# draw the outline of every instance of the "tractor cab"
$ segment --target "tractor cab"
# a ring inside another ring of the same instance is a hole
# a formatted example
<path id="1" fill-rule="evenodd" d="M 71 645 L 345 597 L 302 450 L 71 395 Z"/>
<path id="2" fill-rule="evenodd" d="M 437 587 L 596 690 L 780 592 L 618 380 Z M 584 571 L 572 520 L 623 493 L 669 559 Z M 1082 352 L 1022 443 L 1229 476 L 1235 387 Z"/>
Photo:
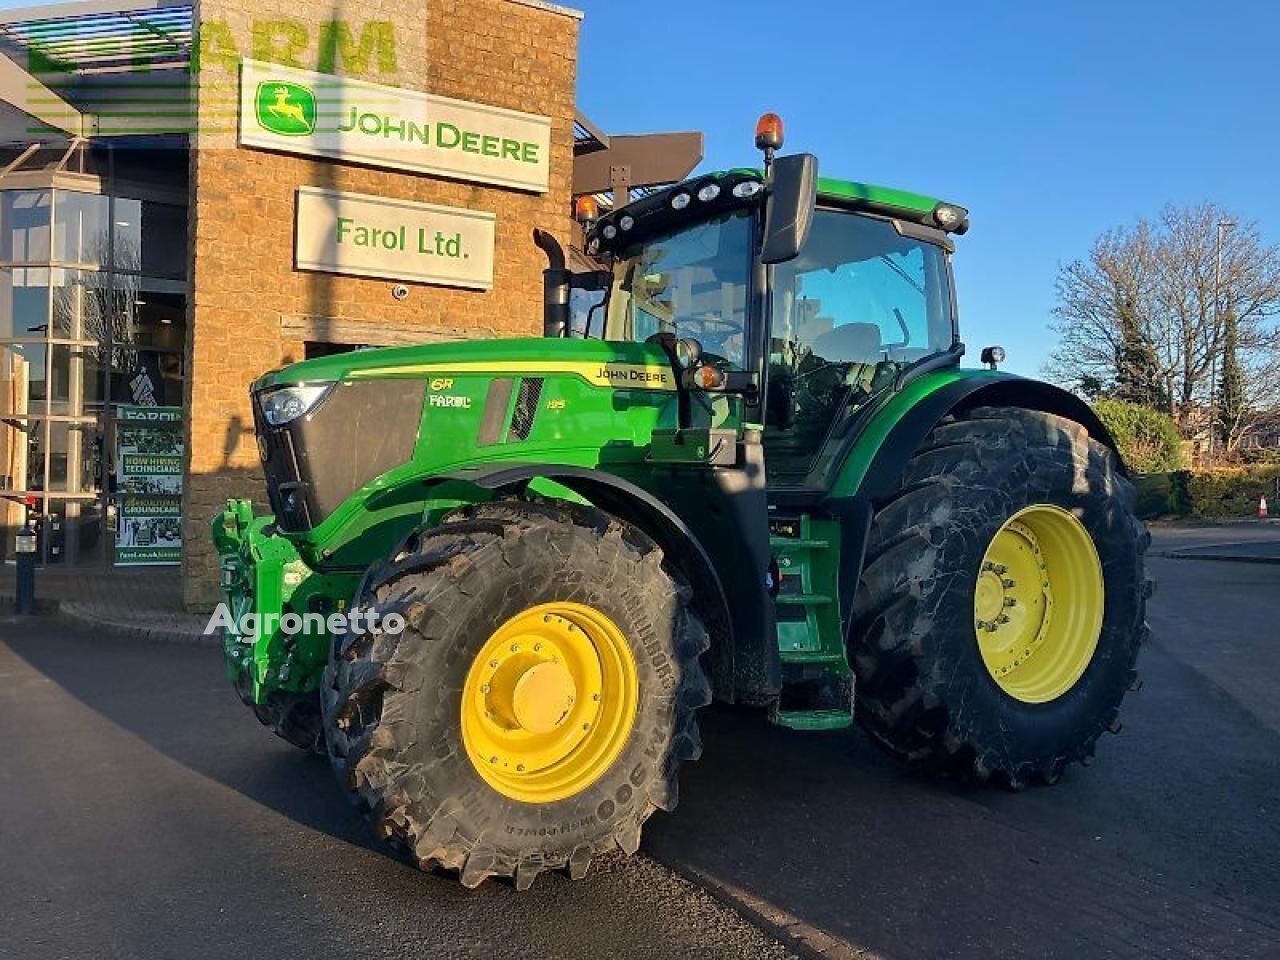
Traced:
<path id="1" fill-rule="evenodd" d="M 581 336 L 661 346 L 681 385 L 678 435 L 733 428 L 737 454 L 697 477 L 650 472 L 640 480 L 677 510 L 708 548 L 718 569 L 734 571 L 725 581 L 739 649 L 747 636 L 779 650 L 778 656 L 741 657 L 734 689 L 740 698 L 775 704 L 774 720 L 794 726 L 844 726 L 851 722 L 843 624 L 849 620 L 850 591 L 839 589 L 841 553 L 861 556 L 871 505 L 854 497 L 831 497 L 864 425 L 913 379 L 929 371 L 958 365 L 961 355 L 950 266 L 951 234 L 967 230 L 967 212 L 927 196 L 818 177 L 816 159 L 807 155 L 774 158 L 782 140 L 781 122 L 767 114 L 757 129 L 757 145 L 766 153 L 764 170 L 740 169 L 697 177 L 621 208 L 588 226 L 586 251 L 609 267 L 605 279 L 591 278 L 605 293 Z M 727 505 L 709 513 L 702 502 Z"/>
<path id="2" fill-rule="evenodd" d="M 712 394 L 735 394 L 743 422 L 762 426 L 770 487 L 823 490 L 842 460 L 860 414 L 922 372 L 958 364 L 963 348 L 959 341 L 950 263 L 951 234 L 968 230 L 966 210 L 913 193 L 818 177 L 816 159 L 807 155 L 772 159 L 782 139 L 780 120 L 766 114 L 756 135 L 768 161 L 764 170 L 735 170 L 696 178 L 629 205 L 590 225 L 586 251 L 609 265 L 604 298 L 580 333 L 584 336 L 663 345 L 704 408 Z"/>

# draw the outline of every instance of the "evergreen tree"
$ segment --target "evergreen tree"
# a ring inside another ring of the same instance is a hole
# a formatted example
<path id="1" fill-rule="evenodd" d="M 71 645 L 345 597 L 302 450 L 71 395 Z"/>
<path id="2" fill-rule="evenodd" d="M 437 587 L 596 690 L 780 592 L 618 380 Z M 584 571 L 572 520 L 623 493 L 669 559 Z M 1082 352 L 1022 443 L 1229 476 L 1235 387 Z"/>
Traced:
<path id="1" fill-rule="evenodd" d="M 1217 400 L 1217 421 L 1213 426 L 1218 432 L 1218 440 L 1223 450 L 1230 451 L 1239 435 L 1239 427 L 1246 414 L 1243 376 L 1239 358 L 1238 332 L 1234 317 L 1229 313 L 1225 320 L 1221 371 Z"/>

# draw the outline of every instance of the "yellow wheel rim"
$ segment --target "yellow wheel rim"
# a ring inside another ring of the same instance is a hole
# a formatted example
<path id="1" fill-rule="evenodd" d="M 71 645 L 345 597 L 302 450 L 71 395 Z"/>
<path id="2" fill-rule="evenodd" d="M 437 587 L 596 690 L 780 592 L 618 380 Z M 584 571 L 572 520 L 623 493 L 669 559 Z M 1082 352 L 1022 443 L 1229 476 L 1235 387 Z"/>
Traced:
<path id="1" fill-rule="evenodd" d="M 975 633 L 984 665 L 1001 689 L 1013 698 L 1028 703 L 1044 703 L 1062 696 L 1080 679 L 1096 651 L 1103 619 L 1105 595 L 1101 562 L 1090 534 L 1075 515 L 1055 505 L 1037 504 L 1018 511 L 1003 524 L 987 548 L 977 578 L 974 602 Z"/>
<path id="2" fill-rule="evenodd" d="M 525 803 L 548 803 L 576 795 L 601 777 L 618 758 L 634 726 L 639 700 L 639 682 L 635 658 L 623 633 L 609 617 L 588 605 L 558 602 L 535 606 L 509 619 L 494 632 L 471 664 L 464 684 L 461 702 L 462 734 L 467 755 L 480 776 L 502 795 Z"/>

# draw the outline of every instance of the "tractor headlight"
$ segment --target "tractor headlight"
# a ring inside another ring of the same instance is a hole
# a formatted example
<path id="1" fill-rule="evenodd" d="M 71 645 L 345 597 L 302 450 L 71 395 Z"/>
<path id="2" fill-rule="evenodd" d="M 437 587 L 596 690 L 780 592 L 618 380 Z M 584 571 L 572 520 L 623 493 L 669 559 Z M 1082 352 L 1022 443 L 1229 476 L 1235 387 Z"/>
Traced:
<path id="1" fill-rule="evenodd" d="M 933 209 L 933 218 L 938 227 L 948 232 L 963 232 L 968 213 L 964 208 L 949 203 L 940 203 Z"/>
<path id="2" fill-rule="evenodd" d="M 699 200 L 703 202 L 708 202 L 715 199 L 720 195 L 721 189 L 719 184 L 713 182 L 705 185 L 699 189 L 697 195 Z"/>
<path id="3" fill-rule="evenodd" d="M 677 210 L 683 210 L 688 206 L 691 200 L 691 195 L 685 192 L 681 192 L 672 197 L 670 204 L 672 209 Z"/>
<path id="4" fill-rule="evenodd" d="M 760 181 L 752 180 L 746 180 L 739 183 L 733 188 L 732 192 L 735 197 L 742 199 L 747 199 L 757 194 L 763 189 L 763 185 Z"/>
<path id="5" fill-rule="evenodd" d="M 319 384 L 317 385 L 302 385 L 278 388 L 262 394 L 259 400 L 264 417 L 271 426 L 278 426 L 288 423 L 301 417 L 318 407 L 331 390 L 332 384 Z"/>

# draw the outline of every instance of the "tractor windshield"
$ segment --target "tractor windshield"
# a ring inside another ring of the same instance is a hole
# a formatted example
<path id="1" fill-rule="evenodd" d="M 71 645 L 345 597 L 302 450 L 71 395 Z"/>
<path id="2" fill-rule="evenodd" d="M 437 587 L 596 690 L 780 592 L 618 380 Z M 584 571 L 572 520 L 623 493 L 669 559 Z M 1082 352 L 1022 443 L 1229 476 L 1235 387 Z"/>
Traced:
<path id="1" fill-rule="evenodd" d="M 901 235 L 890 221 L 845 212 L 819 209 L 800 257 L 774 268 L 768 400 L 773 428 L 765 433 L 771 471 L 806 473 L 829 433 L 873 395 L 888 385 L 905 365 L 952 347 L 954 323 L 948 266 L 942 246 Z"/>
<path id="2" fill-rule="evenodd" d="M 741 209 L 668 235 L 648 240 L 621 251 L 615 262 L 605 330 L 605 340 L 645 341 L 663 332 L 700 341 L 704 357 L 741 369 L 745 351 L 745 327 L 751 266 L 752 218 L 749 210 Z"/>

